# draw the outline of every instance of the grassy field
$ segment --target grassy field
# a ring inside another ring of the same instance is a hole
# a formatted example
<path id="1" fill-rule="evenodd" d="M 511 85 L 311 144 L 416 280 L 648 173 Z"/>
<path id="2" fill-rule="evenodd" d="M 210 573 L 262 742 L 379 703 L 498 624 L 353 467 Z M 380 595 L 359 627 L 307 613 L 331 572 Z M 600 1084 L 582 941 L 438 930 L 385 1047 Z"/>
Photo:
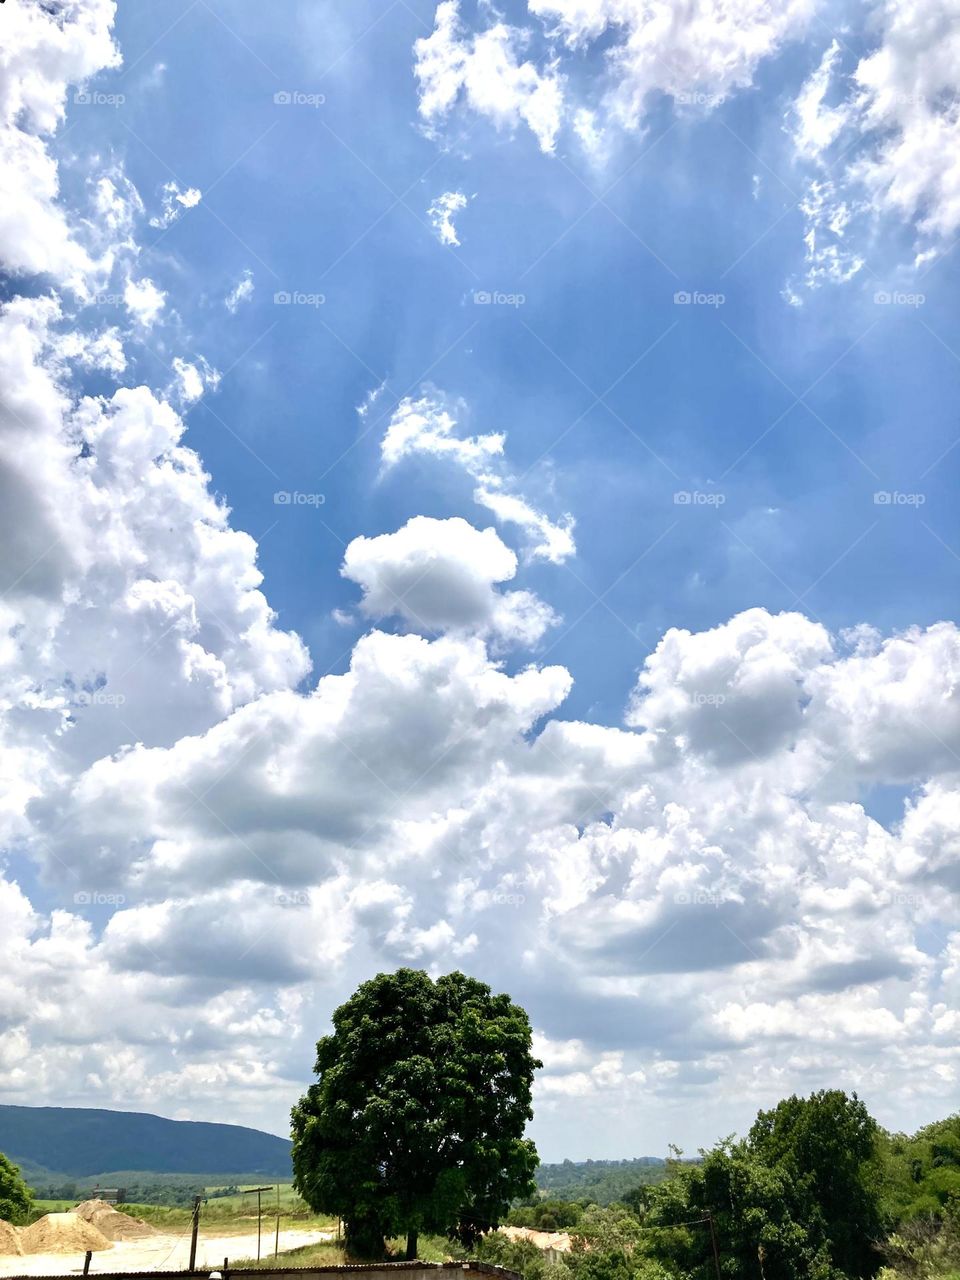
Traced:
<path id="1" fill-rule="evenodd" d="M 229 1234 L 249 1233 L 257 1228 L 257 1199 L 255 1195 L 241 1194 L 208 1199 L 201 1207 L 201 1231 Z M 288 1184 L 280 1186 L 280 1230 L 336 1228 L 336 1218 L 329 1215 L 314 1215 Z M 190 1208 L 139 1204 L 132 1203 L 119 1206 L 120 1211 L 147 1221 L 159 1231 L 181 1233 L 191 1222 Z M 274 1231 L 276 1222 L 277 1200 L 276 1189 L 261 1196 L 263 1232 Z M 73 1200 L 36 1200 L 31 1222 L 47 1213 L 71 1211 L 77 1202 Z"/>
<path id="2" fill-rule="evenodd" d="M 286 1265 L 295 1266 L 321 1266 L 342 1265 L 350 1261 L 341 1243 L 329 1242 L 306 1246 L 284 1252 L 282 1256 Z M 442 1237 L 425 1236 L 421 1235 L 418 1244 L 418 1256 L 422 1261 L 441 1262 L 454 1259 L 450 1241 Z M 271 1254 L 258 1262 L 254 1259 L 238 1259 L 231 1265 L 264 1269 L 275 1265 Z M 393 1260 L 401 1260 L 404 1255 L 406 1240 L 399 1238 L 388 1242 Z"/>
<path id="3" fill-rule="evenodd" d="M 260 1183 L 240 1184 L 240 1194 L 224 1196 L 219 1195 L 208 1201 L 208 1207 L 218 1207 L 227 1206 L 238 1212 L 256 1212 L 256 1195 L 251 1195 L 247 1187 L 268 1186 L 268 1179 Z M 292 1183 L 279 1183 L 279 1199 L 281 1211 L 293 1215 L 310 1213 L 309 1209 L 294 1189 Z M 264 1192 L 261 1198 L 264 1206 L 270 1205 L 275 1211 L 277 1203 L 277 1184 L 273 1184 L 269 1192 Z M 235 1184 L 226 1183 L 219 1186 L 208 1185 L 205 1189 L 209 1195 Z"/>

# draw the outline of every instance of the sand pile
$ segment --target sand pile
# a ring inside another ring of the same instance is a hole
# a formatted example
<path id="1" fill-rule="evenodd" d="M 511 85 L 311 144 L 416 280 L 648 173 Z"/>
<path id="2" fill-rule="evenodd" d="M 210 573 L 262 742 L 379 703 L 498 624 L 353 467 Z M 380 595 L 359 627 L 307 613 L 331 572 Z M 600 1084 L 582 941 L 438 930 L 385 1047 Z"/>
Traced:
<path id="1" fill-rule="evenodd" d="M 55 1253 L 83 1253 L 87 1251 L 97 1251 L 112 1248 L 111 1242 L 95 1227 L 74 1213 L 49 1213 L 21 1231 L 19 1238 L 24 1254 Z"/>
<path id="2" fill-rule="evenodd" d="M 530 1241 L 542 1250 L 552 1249 L 561 1252 L 569 1252 L 573 1246 L 570 1234 L 566 1231 L 558 1231 L 552 1232 L 523 1227 L 501 1226 L 499 1232 L 513 1239 L 524 1239 Z"/>
<path id="3" fill-rule="evenodd" d="M 77 1206 L 74 1212 L 85 1221 L 93 1226 L 110 1241 L 124 1241 L 141 1239 L 156 1235 L 155 1229 L 143 1220 L 119 1211 L 112 1205 L 100 1198 L 83 1202 Z"/>
<path id="4" fill-rule="evenodd" d="M 23 1255 L 23 1248 L 20 1241 L 18 1229 L 7 1221 L 0 1219 L 0 1255 Z"/>

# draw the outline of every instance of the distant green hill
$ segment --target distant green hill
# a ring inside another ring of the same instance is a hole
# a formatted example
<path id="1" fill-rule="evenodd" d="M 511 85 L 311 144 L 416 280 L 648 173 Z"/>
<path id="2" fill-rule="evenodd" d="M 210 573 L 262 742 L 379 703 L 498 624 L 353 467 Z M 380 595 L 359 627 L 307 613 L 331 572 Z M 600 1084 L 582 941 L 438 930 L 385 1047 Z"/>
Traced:
<path id="1" fill-rule="evenodd" d="M 560 1163 L 539 1165 L 535 1175 L 538 1188 L 552 1199 L 566 1200 L 570 1201 L 588 1199 L 598 1204 L 607 1205 L 621 1198 L 627 1192 L 639 1186 L 662 1181 L 666 1174 L 666 1163 L 661 1157 L 645 1156 L 627 1160 L 590 1160 L 578 1162 L 567 1160 Z"/>
<path id="2" fill-rule="evenodd" d="M 258 1177 L 291 1178 L 290 1141 L 255 1129 L 215 1123 L 170 1120 L 150 1114 L 93 1109 L 0 1105 L 0 1150 L 22 1166 L 27 1174 L 42 1168 L 75 1178 L 126 1170 L 173 1174 L 201 1171 L 210 1175 L 232 1174 L 239 1170 Z"/>

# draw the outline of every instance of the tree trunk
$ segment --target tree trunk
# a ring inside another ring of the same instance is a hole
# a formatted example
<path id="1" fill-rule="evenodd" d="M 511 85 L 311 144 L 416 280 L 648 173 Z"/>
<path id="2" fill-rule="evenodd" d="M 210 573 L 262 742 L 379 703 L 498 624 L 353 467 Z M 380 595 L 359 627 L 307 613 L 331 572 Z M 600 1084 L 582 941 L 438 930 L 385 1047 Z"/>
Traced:
<path id="1" fill-rule="evenodd" d="M 406 1260 L 413 1261 L 417 1259 L 418 1239 L 418 1231 L 415 1229 L 410 1229 L 407 1234 L 406 1256 Z"/>

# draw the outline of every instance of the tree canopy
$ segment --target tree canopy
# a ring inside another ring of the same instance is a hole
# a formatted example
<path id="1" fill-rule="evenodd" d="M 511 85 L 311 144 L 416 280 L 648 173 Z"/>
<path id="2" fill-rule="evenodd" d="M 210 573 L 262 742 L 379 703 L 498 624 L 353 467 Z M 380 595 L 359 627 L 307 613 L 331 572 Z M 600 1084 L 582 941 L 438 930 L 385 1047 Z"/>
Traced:
<path id="1" fill-rule="evenodd" d="M 11 1162 L 4 1154 L 0 1152 L 0 1219 L 17 1224 L 23 1223 L 33 1206 L 33 1198 L 31 1192 L 22 1178 L 19 1167 Z"/>
<path id="2" fill-rule="evenodd" d="M 683 1274 L 706 1280 L 715 1274 L 708 1215 L 713 1218 L 723 1274 L 745 1280 L 841 1280 L 871 1277 L 882 1261 L 877 1246 L 883 1235 L 878 1162 L 878 1128 L 861 1101 L 840 1091 L 822 1091 L 807 1098 L 790 1097 L 769 1112 L 760 1112 L 746 1140 L 721 1142 L 695 1166 L 679 1167 L 667 1182 L 643 1192 L 648 1207 L 647 1224 L 662 1228 L 652 1233 L 650 1248 L 656 1255 L 673 1259 Z"/>
<path id="3" fill-rule="evenodd" d="M 333 1015 L 333 1033 L 318 1041 L 315 1082 L 292 1110 L 294 1185 L 312 1209 L 342 1216 L 349 1246 L 357 1256 L 382 1254 L 385 1239 L 406 1232 L 409 1256 L 415 1256 L 417 1231 L 451 1235 L 469 1245 L 503 1218 L 513 1198 L 532 1194 L 538 1156 L 524 1132 L 530 1118 L 533 1072 L 542 1065 L 531 1053 L 531 1028 L 526 1013 L 506 995 L 494 995 L 487 985 L 457 972 L 432 980 L 425 972 L 405 969 L 366 981 Z"/>

